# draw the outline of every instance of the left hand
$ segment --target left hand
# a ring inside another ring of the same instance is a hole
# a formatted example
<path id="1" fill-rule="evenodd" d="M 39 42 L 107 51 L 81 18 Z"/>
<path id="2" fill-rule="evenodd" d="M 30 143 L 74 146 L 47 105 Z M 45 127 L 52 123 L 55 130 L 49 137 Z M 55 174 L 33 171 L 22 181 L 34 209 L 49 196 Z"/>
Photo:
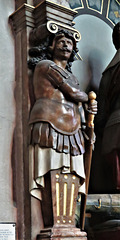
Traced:
<path id="1" fill-rule="evenodd" d="M 97 115 L 97 101 L 95 100 L 93 101 L 89 101 L 88 103 L 87 112 L 88 112 L 95 115 L 96 113 Z"/>

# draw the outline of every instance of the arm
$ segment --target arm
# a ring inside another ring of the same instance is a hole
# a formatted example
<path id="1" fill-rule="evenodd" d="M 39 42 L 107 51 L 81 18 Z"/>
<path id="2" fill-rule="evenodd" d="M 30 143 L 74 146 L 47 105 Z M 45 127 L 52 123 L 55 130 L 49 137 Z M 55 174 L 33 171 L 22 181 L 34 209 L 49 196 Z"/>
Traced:
<path id="1" fill-rule="evenodd" d="M 48 71 L 47 74 L 49 80 L 55 87 L 60 89 L 61 92 L 65 95 L 69 97 L 76 102 L 87 102 L 88 100 L 88 95 L 84 92 L 80 91 L 80 89 L 78 89 L 74 86 L 71 85 L 73 84 L 68 84 L 70 83 L 66 80 L 65 82 L 64 79 L 61 75 L 57 70 L 55 70 L 53 66 L 50 66 Z"/>

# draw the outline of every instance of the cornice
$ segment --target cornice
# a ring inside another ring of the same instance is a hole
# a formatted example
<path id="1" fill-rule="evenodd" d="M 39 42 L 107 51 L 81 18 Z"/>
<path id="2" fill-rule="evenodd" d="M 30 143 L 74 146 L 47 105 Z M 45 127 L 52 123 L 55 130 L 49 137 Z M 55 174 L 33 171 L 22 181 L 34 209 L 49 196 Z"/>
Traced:
<path id="1" fill-rule="evenodd" d="M 66 24 L 70 26 L 73 26 L 74 24 L 73 20 L 75 15 L 77 14 L 77 11 L 73 10 L 70 8 L 65 7 L 59 4 L 53 2 L 49 0 L 44 0 L 36 6 L 34 11 L 36 26 L 40 26 L 39 25 L 44 23 L 46 17 L 46 21 L 50 20 L 54 20 L 59 22 L 62 23 Z"/>
<path id="2" fill-rule="evenodd" d="M 9 16 L 10 23 L 12 24 L 13 28 L 14 31 L 17 32 L 21 30 L 26 27 L 31 27 L 31 28 L 35 27 L 34 19 L 33 14 L 34 9 L 36 8 L 28 4 L 24 4 L 20 7 L 14 12 Z"/>
<path id="3" fill-rule="evenodd" d="M 49 34 L 50 32 L 53 33 L 57 32 L 60 29 L 64 29 L 70 31 L 74 36 L 77 42 L 78 41 L 79 41 L 81 37 L 79 32 L 73 27 L 75 25 L 74 24 L 73 20 L 78 11 L 73 10 L 70 8 L 65 7 L 50 0 L 44 0 L 35 6 L 31 6 L 31 5 L 25 3 L 20 7 L 12 14 L 11 14 L 9 18 L 12 24 L 15 33 L 16 33 L 23 30 L 24 28 L 29 27 L 32 29 L 35 28 L 36 32 L 34 30 L 33 35 L 34 35 L 38 36 L 39 34 L 41 40 Z M 36 36 L 31 37 L 34 39 L 35 37 Z"/>

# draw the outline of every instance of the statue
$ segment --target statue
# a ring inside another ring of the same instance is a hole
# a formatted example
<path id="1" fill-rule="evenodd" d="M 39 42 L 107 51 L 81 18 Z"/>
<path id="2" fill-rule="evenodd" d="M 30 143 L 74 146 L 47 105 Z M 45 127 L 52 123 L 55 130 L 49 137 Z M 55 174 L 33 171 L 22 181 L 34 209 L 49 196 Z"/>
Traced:
<path id="1" fill-rule="evenodd" d="M 78 81 L 71 71 L 71 64 L 77 51 L 76 42 L 73 36 L 69 31 L 62 30 L 55 34 L 52 34 L 47 41 L 39 47 L 35 47 L 30 50 L 30 55 L 34 58 L 29 61 L 29 67 L 34 68 L 33 83 L 35 102 L 31 109 L 29 122 L 30 128 L 30 189 L 31 195 L 39 199 L 42 199 L 42 209 L 44 224 L 45 227 L 53 227 L 52 232 L 53 236 L 59 236 L 61 227 L 64 236 L 85 236 L 85 233 L 75 228 L 75 211 L 76 199 L 79 191 L 85 194 L 85 188 L 84 184 L 85 180 L 84 163 L 83 157 L 85 152 L 84 140 L 85 132 L 85 114 L 84 110 L 96 113 L 97 108 L 96 101 L 92 104 L 88 104 L 88 95 L 80 90 L 79 82 Z M 38 56 L 35 59 L 32 55 Z M 74 230 L 75 235 L 72 234 Z"/>
<path id="2" fill-rule="evenodd" d="M 96 124 L 97 132 L 99 129 L 99 135 L 101 135 L 102 139 L 102 153 L 105 159 L 105 165 L 107 166 L 106 177 L 107 184 L 106 188 L 107 191 L 114 192 L 120 191 L 120 22 L 118 22 L 115 26 L 113 30 L 113 43 L 117 51 L 114 57 L 103 73 L 103 75 L 100 84 L 98 95 L 98 114 L 96 118 Z"/>

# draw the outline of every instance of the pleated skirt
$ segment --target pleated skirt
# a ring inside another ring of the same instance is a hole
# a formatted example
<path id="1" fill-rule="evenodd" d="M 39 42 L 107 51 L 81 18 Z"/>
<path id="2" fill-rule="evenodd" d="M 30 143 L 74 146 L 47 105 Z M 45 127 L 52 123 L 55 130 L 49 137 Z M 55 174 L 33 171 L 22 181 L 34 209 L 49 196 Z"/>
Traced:
<path id="1" fill-rule="evenodd" d="M 40 122 L 32 125 L 30 131 L 30 144 L 34 146 L 36 144 L 37 144 L 41 147 L 51 148 L 55 150 L 60 153 L 64 153 L 68 154 L 68 153 L 72 155 L 73 156 L 84 154 L 85 150 L 84 143 L 84 139 L 80 127 L 75 134 L 68 135 L 66 134 L 62 134 L 54 129 L 49 123 L 44 122 Z"/>
<path id="2" fill-rule="evenodd" d="M 85 181 L 84 162 L 83 158 L 84 150 L 84 140 L 82 134 L 80 130 L 73 136 L 63 135 L 57 132 L 47 123 L 36 123 L 31 127 L 30 132 L 29 156 L 29 188 L 31 195 L 39 199 L 42 199 L 41 192 L 41 187 L 44 187 L 44 177 L 47 172 L 57 169 L 61 169 L 61 173 L 73 173 L 80 177 L 79 193 L 85 193 Z"/>

